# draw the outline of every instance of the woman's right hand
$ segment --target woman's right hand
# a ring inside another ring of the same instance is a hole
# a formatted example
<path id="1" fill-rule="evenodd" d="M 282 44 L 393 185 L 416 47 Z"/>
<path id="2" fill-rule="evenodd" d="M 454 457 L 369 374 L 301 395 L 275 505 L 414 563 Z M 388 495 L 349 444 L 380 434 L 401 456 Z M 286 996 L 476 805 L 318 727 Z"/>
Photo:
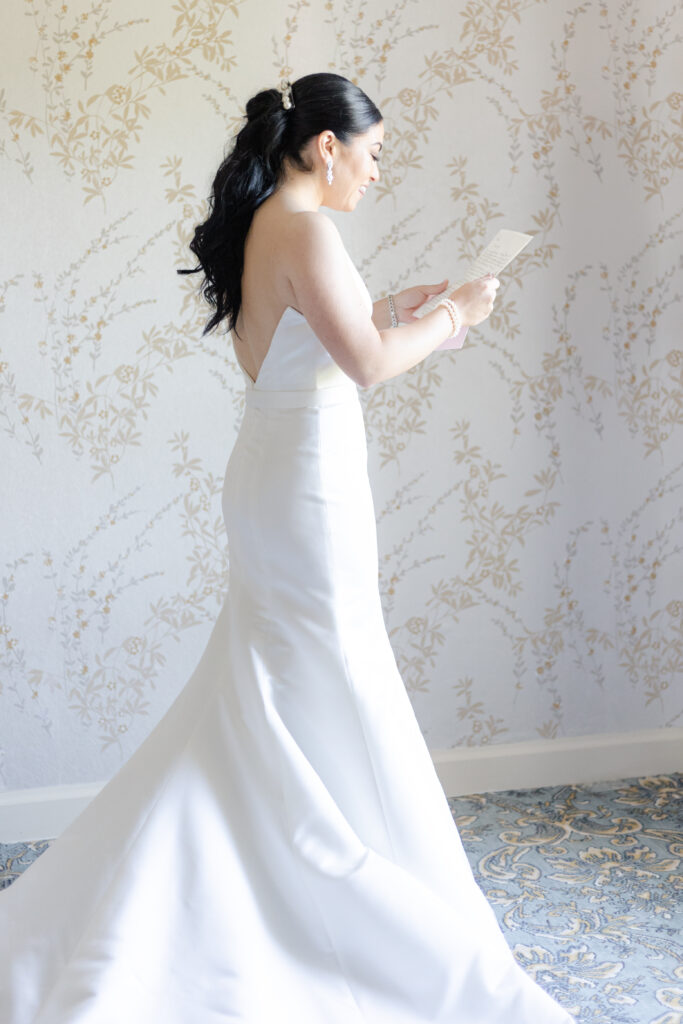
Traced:
<path id="1" fill-rule="evenodd" d="M 463 325 L 474 326 L 486 319 L 491 313 L 495 299 L 495 293 L 500 284 L 496 277 L 487 275 L 464 284 L 448 296 L 456 305 L 460 313 Z"/>

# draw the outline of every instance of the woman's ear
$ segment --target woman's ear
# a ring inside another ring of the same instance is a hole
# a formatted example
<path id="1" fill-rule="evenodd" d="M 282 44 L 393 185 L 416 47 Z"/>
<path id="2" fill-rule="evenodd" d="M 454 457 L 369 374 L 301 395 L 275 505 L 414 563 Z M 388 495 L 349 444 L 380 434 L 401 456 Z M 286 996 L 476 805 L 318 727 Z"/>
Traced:
<path id="1" fill-rule="evenodd" d="M 324 163 L 330 156 L 334 158 L 336 139 L 335 135 L 331 130 L 327 130 L 319 134 L 318 141 L 318 146 L 320 154 Z"/>

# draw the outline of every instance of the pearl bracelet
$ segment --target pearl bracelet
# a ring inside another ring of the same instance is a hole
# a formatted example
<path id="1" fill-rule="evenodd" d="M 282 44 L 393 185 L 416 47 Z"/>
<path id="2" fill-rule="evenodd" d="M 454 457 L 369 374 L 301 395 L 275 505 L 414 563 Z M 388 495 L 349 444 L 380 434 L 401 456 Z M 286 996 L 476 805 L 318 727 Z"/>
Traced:
<path id="1" fill-rule="evenodd" d="M 458 308 L 453 300 L 446 298 L 437 303 L 439 306 L 443 306 L 447 311 L 451 319 L 452 329 L 452 337 L 456 336 L 462 327 L 462 320 Z"/>
<path id="2" fill-rule="evenodd" d="M 396 314 L 393 295 L 389 294 L 388 298 L 390 315 L 391 315 L 391 324 L 392 328 L 398 327 L 398 319 Z"/>

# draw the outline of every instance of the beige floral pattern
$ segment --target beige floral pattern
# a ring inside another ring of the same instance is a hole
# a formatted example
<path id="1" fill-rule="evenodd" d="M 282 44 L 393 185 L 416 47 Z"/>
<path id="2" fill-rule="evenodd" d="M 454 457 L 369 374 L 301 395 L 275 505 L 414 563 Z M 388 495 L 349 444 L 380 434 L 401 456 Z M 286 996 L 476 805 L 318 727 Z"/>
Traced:
<path id="1" fill-rule="evenodd" d="M 0 88 L 0 164 L 8 203 L 0 278 L 0 438 L 7 475 L 0 568 L 0 786 L 11 788 L 106 778 L 134 750 L 183 685 L 198 658 L 229 584 L 229 557 L 220 506 L 223 475 L 243 407 L 242 382 L 227 335 L 201 336 L 209 312 L 198 296 L 199 276 L 178 277 L 175 269 L 195 264 L 187 245 L 205 212 L 212 175 L 253 91 L 317 70 L 337 70 L 361 84 L 382 109 L 387 127 L 380 179 L 351 218 L 331 213 L 373 294 L 458 274 L 502 226 L 529 232 L 534 240 L 504 272 L 492 316 L 470 331 L 463 350 L 433 354 L 407 373 L 362 392 L 380 551 L 380 588 L 390 639 L 428 744 L 439 748 L 682 725 L 683 660 L 682 525 L 683 349 L 681 330 L 683 95 L 680 86 L 683 10 L 662 0 L 587 0 L 575 5 L 498 0 L 381 5 L 377 0 L 262 0 L 184 0 L 143 9 L 127 0 L 18 0 L 7 9 Z"/>

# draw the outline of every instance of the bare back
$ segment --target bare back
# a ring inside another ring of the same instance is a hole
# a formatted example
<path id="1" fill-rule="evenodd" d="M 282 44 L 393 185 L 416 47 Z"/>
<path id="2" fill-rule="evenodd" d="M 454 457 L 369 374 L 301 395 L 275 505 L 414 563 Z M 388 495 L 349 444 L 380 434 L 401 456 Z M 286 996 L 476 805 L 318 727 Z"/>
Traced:
<path id="1" fill-rule="evenodd" d="M 255 384 L 277 327 L 288 306 L 304 316 L 316 336 L 345 373 L 363 387 L 381 352 L 382 341 L 368 311 L 362 283 L 332 220 L 297 197 L 296 192 L 282 188 L 266 199 L 255 212 L 245 243 L 242 283 L 242 303 L 233 335 L 236 358 Z"/>
<path id="2" fill-rule="evenodd" d="M 292 219 L 299 211 L 279 194 L 275 193 L 266 199 L 256 211 L 245 242 L 242 284 L 242 302 L 233 339 L 237 359 L 254 382 L 257 377 L 280 319 L 288 306 L 295 308 L 296 299 L 287 274 L 287 267 L 291 262 L 291 253 L 288 257 L 288 237 Z"/>

